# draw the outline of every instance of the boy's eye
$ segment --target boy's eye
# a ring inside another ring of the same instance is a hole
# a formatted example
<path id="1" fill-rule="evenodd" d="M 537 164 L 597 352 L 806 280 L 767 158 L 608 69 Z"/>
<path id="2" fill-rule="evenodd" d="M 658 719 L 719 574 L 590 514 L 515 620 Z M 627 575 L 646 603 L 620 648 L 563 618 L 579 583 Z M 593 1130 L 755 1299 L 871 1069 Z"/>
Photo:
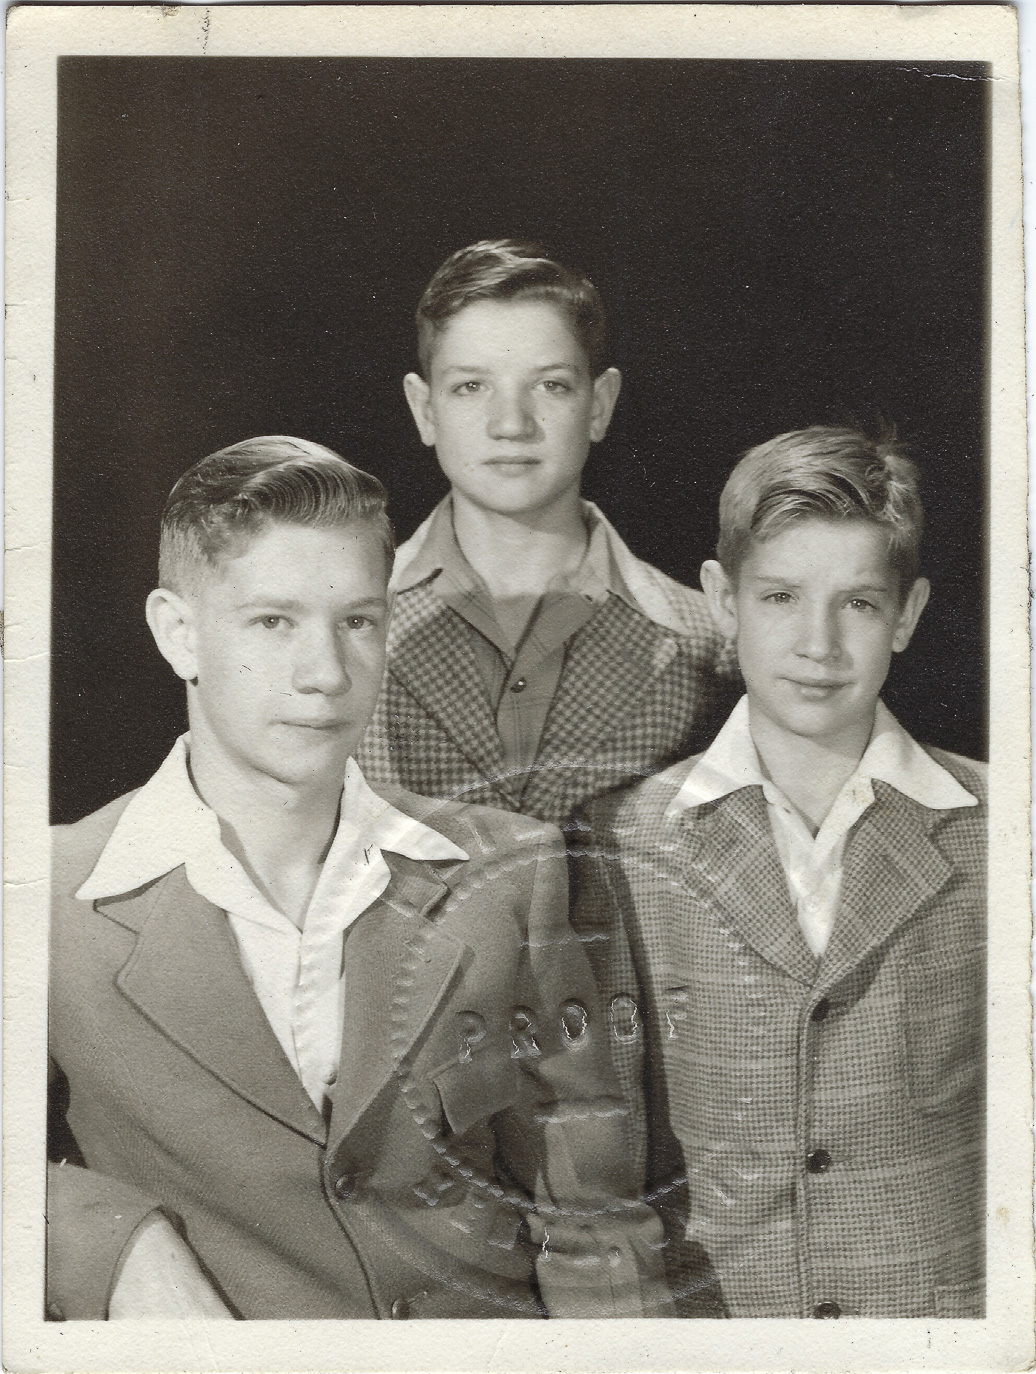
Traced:
<path id="1" fill-rule="evenodd" d="M 475 394 L 483 388 L 483 384 L 480 380 L 471 379 L 460 383 L 453 389 L 455 394 Z"/>
<path id="2" fill-rule="evenodd" d="M 563 394 L 569 392 L 571 388 L 569 384 L 559 379 L 545 379 L 542 384 L 544 389 L 549 393 L 556 394 Z"/>
<path id="3" fill-rule="evenodd" d="M 792 598 L 790 593 L 782 591 L 768 593 L 764 599 L 769 602 L 780 605 L 790 604 Z"/>
<path id="4" fill-rule="evenodd" d="M 346 618 L 343 622 L 347 629 L 352 630 L 358 630 L 374 626 L 374 622 L 371 617 L 364 615 L 353 615 Z"/>
<path id="5" fill-rule="evenodd" d="M 275 629 L 287 623 L 285 617 L 281 615 L 271 613 L 260 617 L 259 622 L 264 628 L 271 629 Z"/>
<path id="6" fill-rule="evenodd" d="M 861 597 L 854 597 L 850 599 L 849 606 L 855 610 L 862 610 L 873 611 L 878 609 L 873 602 Z"/>

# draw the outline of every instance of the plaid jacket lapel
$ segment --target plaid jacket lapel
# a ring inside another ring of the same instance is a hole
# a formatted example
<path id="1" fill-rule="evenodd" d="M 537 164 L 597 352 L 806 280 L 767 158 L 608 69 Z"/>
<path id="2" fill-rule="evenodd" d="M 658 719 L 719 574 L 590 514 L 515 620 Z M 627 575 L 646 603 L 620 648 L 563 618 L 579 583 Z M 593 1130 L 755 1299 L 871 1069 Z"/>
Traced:
<path id="1" fill-rule="evenodd" d="M 946 885 L 952 873 L 951 865 L 932 840 L 931 832 L 949 812 L 930 811 L 881 781 L 874 781 L 875 801 L 849 838 L 844 859 L 840 910 L 820 968 L 820 983 L 831 989 L 888 939 L 891 934 Z"/>
<path id="2" fill-rule="evenodd" d="M 468 637 L 457 614 L 436 596 L 430 585 L 419 585 L 398 596 L 393 612 L 389 640 L 389 671 L 432 716 L 483 778 L 499 788 L 503 765 L 502 747 L 485 690 Z"/>
<path id="3" fill-rule="evenodd" d="M 559 776 L 571 769 L 585 769 L 597 746 L 635 713 L 652 681 L 666 670 L 679 652 L 677 638 L 628 606 L 620 597 L 613 595 L 576 635 L 569 647 L 562 676 L 546 722 L 534 771 L 523 795 L 523 810 L 535 814 L 555 796 Z"/>
<path id="4" fill-rule="evenodd" d="M 678 853 L 685 871 L 705 906 L 711 906 L 764 959 L 800 982 L 810 986 L 816 977 L 817 961 L 804 940 L 788 892 L 786 877 L 775 844 L 760 787 L 749 787 L 727 795 L 713 805 L 694 808 L 682 817 L 686 842 Z"/>

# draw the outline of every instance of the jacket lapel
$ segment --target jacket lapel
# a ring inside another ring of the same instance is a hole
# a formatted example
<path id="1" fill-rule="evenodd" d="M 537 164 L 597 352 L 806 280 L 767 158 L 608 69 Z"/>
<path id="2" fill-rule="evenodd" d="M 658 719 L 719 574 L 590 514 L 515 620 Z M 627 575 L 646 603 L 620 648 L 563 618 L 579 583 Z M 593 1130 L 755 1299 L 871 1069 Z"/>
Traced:
<path id="1" fill-rule="evenodd" d="M 888 785 L 876 780 L 873 785 L 876 799 L 848 839 L 844 861 L 840 909 L 820 970 L 820 982 L 827 988 L 833 987 L 872 953 L 947 883 L 953 868 L 935 844 L 930 833 L 946 813 L 926 809 Z"/>
<path id="2" fill-rule="evenodd" d="M 450 986 L 468 946 L 443 930 L 429 914 L 451 889 L 430 863 L 387 852 L 383 854 L 392 876 L 384 893 L 348 931 L 345 946 L 345 1012 L 339 1075 L 334 1091 L 329 1143 L 332 1149 L 351 1131 L 369 1105 L 394 1075 L 405 1081 L 407 1056 Z"/>
<path id="3" fill-rule="evenodd" d="M 490 705 L 467 634 L 458 615 L 437 597 L 429 586 L 419 585 L 398 596 L 394 610 L 390 635 L 389 671 L 432 716 L 482 777 L 498 788 L 503 766 L 503 752 Z"/>
<path id="4" fill-rule="evenodd" d="M 535 814 L 540 803 L 549 803 L 557 791 L 556 771 L 568 767 L 585 768 L 594 757 L 596 746 L 619 728 L 640 703 L 651 682 L 667 669 L 679 652 L 677 638 L 628 606 L 619 596 L 613 594 L 570 643 L 562 676 L 544 728 L 535 770 L 523 795 L 523 809 Z"/>
<path id="5" fill-rule="evenodd" d="M 153 1025 L 239 1096 L 302 1135 L 322 1145 L 327 1137 L 325 1124 L 284 1053 L 245 974 L 226 915 L 193 891 L 182 868 L 177 868 L 139 895 L 95 902 L 97 911 L 139 933 L 135 949 L 115 981 L 121 992 Z"/>
<path id="6" fill-rule="evenodd" d="M 704 905 L 716 909 L 759 955 L 794 979 L 811 986 L 816 976 L 817 960 L 803 938 L 788 892 L 786 877 L 775 844 L 760 787 L 749 787 L 730 794 L 711 806 L 695 808 L 682 817 L 685 840 L 677 850 L 686 876 Z"/>

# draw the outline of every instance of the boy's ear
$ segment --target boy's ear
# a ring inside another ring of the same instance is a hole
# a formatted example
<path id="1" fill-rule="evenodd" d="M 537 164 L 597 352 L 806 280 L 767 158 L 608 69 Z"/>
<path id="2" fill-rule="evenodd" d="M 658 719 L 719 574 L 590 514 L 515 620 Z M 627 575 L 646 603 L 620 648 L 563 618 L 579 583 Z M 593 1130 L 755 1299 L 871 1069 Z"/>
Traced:
<path id="1" fill-rule="evenodd" d="M 433 446 L 435 442 L 435 427 L 430 404 L 430 389 L 428 384 L 419 374 L 411 372 L 404 377 L 404 392 L 422 441 L 427 446 Z"/>
<path id="2" fill-rule="evenodd" d="M 915 580 L 904 601 L 892 640 L 893 652 L 901 652 L 908 646 L 920 617 L 930 597 L 931 588 L 928 579 L 921 577 Z"/>
<path id="3" fill-rule="evenodd" d="M 194 638 L 194 610 L 185 599 L 166 589 L 156 589 L 150 593 L 146 605 L 147 621 L 159 650 L 180 678 L 188 682 L 196 680 L 198 675 Z"/>
<path id="4" fill-rule="evenodd" d="M 593 402 L 590 424 L 590 437 L 592 442 L 600 441 L 605 436 L 620 392 L 622 379 L 618 369 L 611 367 L 601 373 L 593 382 Z"/>
<path id="5" fill-rule="evenodd" d="M 736 638 L 738 627 L 735 592 L 733 584 L 720 563 L 713 559 L 703 563 L 700 574 L 702 585 L 710 614 L 715 624 L 726 640 L 731 641 Z"/>

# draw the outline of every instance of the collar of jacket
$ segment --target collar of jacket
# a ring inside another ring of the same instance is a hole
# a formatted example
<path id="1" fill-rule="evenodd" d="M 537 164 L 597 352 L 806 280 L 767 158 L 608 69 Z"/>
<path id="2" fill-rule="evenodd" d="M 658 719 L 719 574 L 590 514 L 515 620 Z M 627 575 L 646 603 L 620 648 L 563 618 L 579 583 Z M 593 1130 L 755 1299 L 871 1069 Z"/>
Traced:
<path id="1" fill-rule="evenodd" d="M 328 1128 L 287 1060 L 244 973 L 225 914 L 193 891 L 181 866 L 136 892 L 92 903 L 95 910 L 136 933 L 135 948 L 115 979 L 118 989 L 140 1013 L 189 1056 L 258 1109 L 322 1146 L 328 1139 Z M 391 877 L 387 889 L 350 928 L 344 950 L 347 1004 L 341 1057 L 330 1128 L 335 1138 L 343 1138 L 405 1060 L 408 1052 L 445 995 L 467 946 L 427 917 L 449 892 L 449 875 L 461 862 L 432 863 L 386 852 Z"/>
<path id="2" fill-rule="evenodd" d="M 588 528 L 603 530 L 612 569 L 613 591 L 654 623 L 677 634 L 686 634 L 689 627 L 677 599 L 669 590 L 670 579 L 650 565 L 635 557 L 613 526 L 594 503 L 583 500 L 580 508 Z M 431 513 L 396 553 L 390 587 L 393 592 L 408 591 L 430 575 L 433 569 L 424 567 L 422 560 L 434 523 L 450 501 L 448 496 Z"/>
<path id="3" fill-rule="evenodd" d="M 611 596 L 572 640 L 556 695 L 547 718 L 533 771 L 521 770 L 521 808 L 535 815 L 540 800 L 554 796 L 558 770 L 586 768 L 598 745 L 632 715 L 648 693 L 650 684 L 668 668 L 680 652 L 681 639 L 631 608 L 618 596 Z M 510 780 L 503 770 L 503 751 L 489 699 L 478 670 L 466 625 L 435 593 L 431 585 L 421 584 L 397 600 L 390 627 L 388 671 L 435 720 L 480 776 L 508 797 Z"/>
<path id="4" fill-rule="evenodd" d="M 774 840 L 761 787 L 753 785 L 728 794 L 715 802 L 664 815 L 664 844 L 688 886 L 760 955 L 793 978 L 819 991 L 832 989 L 947 885 L 953 868 L 933 838 L 958 812 L 928 810 L 886 783 L 874 781 L 875 801 L 851 835 L 845 851 L 839 912 L 828 947 L 820 961 L 810 951 L 799 928 Z"/>

